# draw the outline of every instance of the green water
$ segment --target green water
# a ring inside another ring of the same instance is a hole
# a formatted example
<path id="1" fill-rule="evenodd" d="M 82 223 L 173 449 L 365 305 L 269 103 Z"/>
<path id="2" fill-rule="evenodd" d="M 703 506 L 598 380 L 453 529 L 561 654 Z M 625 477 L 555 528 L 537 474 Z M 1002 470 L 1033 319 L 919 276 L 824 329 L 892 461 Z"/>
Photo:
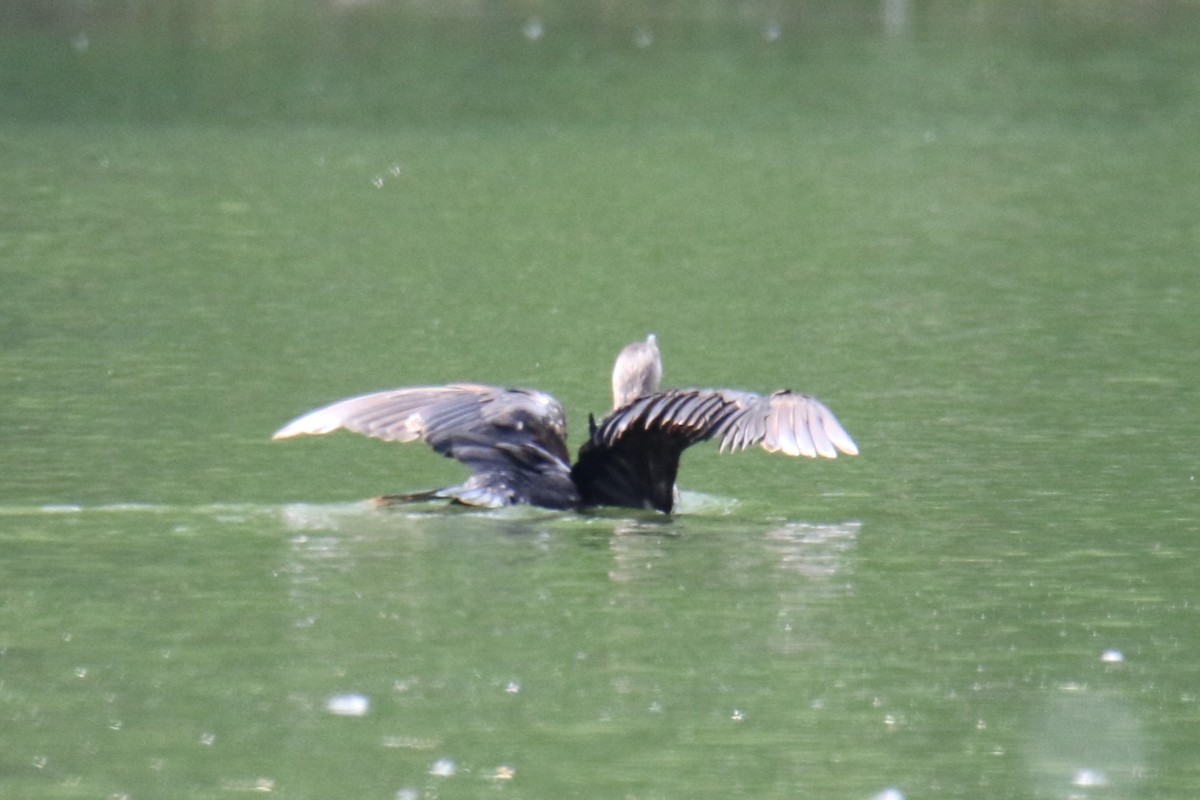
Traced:
<path id="1" fill-rule="evenodd" d="M 197 66 L 188 103 L 162 111 L 143 63 L 127 65 L 112 97 L 54 72 L 34 46 L 5 52 L 38 68 L 0 94 L 15 111 L 0 128 L 0 797 L 47 797 L 452 797 L 1193 798 L 1200 790 L 1200 608 L 1198 535 L 1200 160 L 1194 20 L 1179 10 L 1168 26 L 962 35 L 941 28 L 888 42 L 872 31 L 768 44 L 732 33 L 658 37 L 646 48 L 615 37 L 488 45 L 448 37 L 352 77 L 356 62 L 250 74 L 224 110 L 205 97 L 234 85 L 240 56 Z M 619 347 L 657 332 L 670 384 L 809 390 L 831 405 L 863 450 L 859 458 L 820 463 L 698 449 L 684 459 L 685 513 L 671 520 L 618 513 L 372 511 L 361 498 L 458 481 L 462 470 L 418 446 L 389 446 L 347 435 L 271 443 L 269 434 L 296 414 L 337 398 L 384 387 L 465 380 L 542 388 L 563 400 L 576 430 L 607 403 L 607 372 Z M 88 52 L 122 64 L 97 36 Z"/>

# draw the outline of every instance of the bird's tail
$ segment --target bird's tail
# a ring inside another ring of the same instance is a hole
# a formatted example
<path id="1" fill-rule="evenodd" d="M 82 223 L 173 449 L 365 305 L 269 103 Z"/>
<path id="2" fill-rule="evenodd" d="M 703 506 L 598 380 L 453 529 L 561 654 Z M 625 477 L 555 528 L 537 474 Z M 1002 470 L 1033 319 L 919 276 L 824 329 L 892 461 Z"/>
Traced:
<path id="1" fill-rule="evenodd" d="M 513 496 L 503 488 L 487 484 L 473 486 L 469 483 L 464 485 L 411 493 L 381 496 L 371 499 L 375 508 L 389 508 L 401 505 L 439 500 L 448 501 L 453 504 L 483 508 L 500 508 L 514 503 Z"/>
<path id="2" fill-rule="evenodd" d="M 388 508 L 400 505 L 446 499 L 448 496 L 445 489 L 437 489 L 411 493 L 385 495 L 372 498 L 371 503 L 377 508 Z"/>

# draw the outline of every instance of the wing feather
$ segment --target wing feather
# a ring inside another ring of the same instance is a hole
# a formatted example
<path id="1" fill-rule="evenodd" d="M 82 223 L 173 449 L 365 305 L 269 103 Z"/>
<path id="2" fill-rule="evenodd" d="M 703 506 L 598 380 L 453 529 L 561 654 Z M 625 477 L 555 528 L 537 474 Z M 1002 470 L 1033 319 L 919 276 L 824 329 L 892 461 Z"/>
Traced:
<path id="1" fill-rule="evenodd" d="M 572 507 L 578 503 L 578 495 L 572 482 L 566 442 L 565 412 L 557 401 L 541 392 L 468 384 L 414 387 L 383 391 L 345 399 L 300 416 L 275 433 L 273 439 L 324 434 L 343 429 L 384 441 L 424 441 L 440 454 L 457 460 L 470 468 L 473 475 L 464 486 L 445 489 L 441 495 L 474 505 L 520 502 L 556 507 Z"/>
<path id="2" fill-rule="evenodd" d="M 807 422 L 807 410 L 804 405 L 791 402 L 771 403 L 773 413 L 777 413 L 783 416 L 791 436 L 796 446 L 795 452 L 788 454 L 791 455 L 812 458 L 817 455 L 818 449 L 809 433 Z"/>
<path id="3" fill-rule="evenodd" d="M 787 456 L 813 458 L 837 458 L 839 451 L 851 456 L 858 456 L 858 447 L 828 408 L 814 397 L 786 390 L 776 391 L 766 398 L 751 392 L 734 392 L 730 390 L 703 390 L 713 392 L 738 405 L 739 410 L 716 424 L 711 434 L 721 436 L 721 450 L 734 452 L 756 444 L 768 452 L 780 452 Z"/>
<path id="4" fill-rule="evenodd" d="M 837 450 L 826 433 L 822 423 L 820 410 L 816 409 L 805 409 L 804 430 L 813 443 L 817 454 L 826 458 L 837 458 Z"/>

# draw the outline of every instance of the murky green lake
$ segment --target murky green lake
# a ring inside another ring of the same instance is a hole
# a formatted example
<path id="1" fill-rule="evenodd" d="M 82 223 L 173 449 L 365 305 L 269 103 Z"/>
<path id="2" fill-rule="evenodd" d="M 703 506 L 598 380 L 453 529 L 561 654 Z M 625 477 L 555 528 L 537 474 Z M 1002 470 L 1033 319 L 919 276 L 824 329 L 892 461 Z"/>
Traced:
<path id="1" fill-rule="evenodd" d="M 104 41 L 24 37 L 37 82 L 3 89 L 15 113 L 0 126 L 0 796 L 52 798 L 275 797 L 435 798 L 1194 798 L 1200 791 L 1200 463 L 1200 277 L 1200 58 L 1186 5 L 1166 24 L 1067 31 L 921 29 L 889 40 L 873 29 L 776 41 L 752 28 L 628 37 L 514 30 L 507 45 L 445 35 L 379 63 L 254 63 L 239 91 L 237 60 L 197 69 L 177 113 L 162 115 L 129 66 L 116 88 L 73 85 L 76 75 L 123 63 Z M 617 349 L 653 330 L 662 346 L 668 385 L 808 390 L 830 404 L 862 448 L 860 457 L 820 463 L 698 448 L 684 458 L 685 512 L 672 519 L 621 512 L 374 510 L 362 498 L 459 481 L 462 469 L 419 446 L 388 445 L 347 435 L 271 443 L 270 434 L 294 415 L 340 397 L 393 386 L 466 381 L 537 387 L 563 400 L 577 432 L 608 403 L 608 372 Z M 53 45 L 75 72 L 55 73 L 33 53 Z"/>

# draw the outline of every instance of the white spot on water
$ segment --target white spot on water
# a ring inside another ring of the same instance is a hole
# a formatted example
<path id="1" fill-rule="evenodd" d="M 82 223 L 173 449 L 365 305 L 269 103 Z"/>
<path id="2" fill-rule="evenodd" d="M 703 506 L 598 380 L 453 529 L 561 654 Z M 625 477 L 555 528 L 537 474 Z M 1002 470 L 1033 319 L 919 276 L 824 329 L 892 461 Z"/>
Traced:
<path id="1" fill-rule="evenodd" d="M 900 36 L 907 30 L 910 18 L 910 5 L 909 0 L 883 0 L 883 24 L 885 35 L 892 37 Z"/>
<path id="2" fill-rule="evenodd" d="M 210 732 L 203 732 L 200 736 L 200 743 L 205 746 L 211 746 L 215 743 L 216 735 Z"/>
<path id="3" fill-rule="evenodd" d="M 897 788 L 890 787 L 883 790 L 872 797 L 871 800 L 904 800 L 904 795 Z"/>
<path id="4" fill-rule="evenodd" d="M 540 18 L 535 16 L 527 19 L 522 28 L 523 35 L 530 41 L 538 41 L 544 34 L 544 27 Z"/>
<path id="5" fill-rule="evenodd" d="M 772 22 L 763 27 L 762 36 L 765 42 L 772 43 L 778 40 L 782 34 L 782 29 L 779 23 L 775 22 Z"/>
<path id="6" fill-rule="evenodd" d="M 739 709 L 734 709 L 731 715 L 731 720 L 739 722 L 744 720 L 744 713 Z"/>
<path id="7" fill-rule="evenodd" d="M 1045 719 L 1027 735 L 1026 760 L 1039 787 L 1038 795 L 1085 799 L 1101 795 L 1132 796 L 1141 794 L 1134 785 L 1145 773 L 1145 746 L 1147 741 L 1140 716 L 1121 694 L 1085 689 L 1076 692 L 1051 694 L 1038 706 Z"/>
<path id="8" fill-rule="evenodd" d="M 235 778 L 222 780 L 220 784 L 221 788 L 226 791 L 243 793 L 250 792 L 269 793 L 274 791 L 276 787 L 274 779 L 265 776 L 261 776 L 253 779 Z"/>
<path id="9" fill-rule="evenodd" d="M 83 511 L 82 506 L 70 504 L 51 504 L 40 507 L 42 511 L 48 513 L 77 513 Z"/>
<path id="10" fill-rule="evenodd" d="M 518 681 L 512 680 L 507 683 L 505 687 L 505 692 L 511 694 L 518 694 L 521 690 L 521 686 Z"/>
<path id="11" fill-rule="evenodd" d="M 447 758 L 443 758 L 435 761 L 430 767 L 428 774 L 439 777 L 451 777 L 455 775 L 457 771 L 457 766 L 453 760 Z"/>
<path id="12" fill-rule="evenodd" d="M 1101 655 L 1101 661 L 1105 663 L 1115 664 L 1124 663 L 1124 656 L 1121 651 L 1114 649 L 1106 649 Z"/>
<path id="13" fill-rule="evenodd" d="M 647 29 L 639 28 L 635 31 L 634 38 L 635 45 L 642 49 L 646 48 L 653 44 L 654 39 L 653 34 Z"/>
<path id="14" fill-rule="evenodd" d="M 1072 779 L 1072 784 L 1081 787 L 1098 787 L 1107 786 L 1109 783 L 1108 777 L 1101 771 L 1089 769 L 1079 769 L 1075 773 Z"/>
<path id="15" fill-rule="evenodd" d="M 335 695 L 327 699 L 326 708 L 330 713 L 341 716 L 365 716 L 368 712 L 370 703 L 368 698 L 364 695 L 351 693 Z"/>

